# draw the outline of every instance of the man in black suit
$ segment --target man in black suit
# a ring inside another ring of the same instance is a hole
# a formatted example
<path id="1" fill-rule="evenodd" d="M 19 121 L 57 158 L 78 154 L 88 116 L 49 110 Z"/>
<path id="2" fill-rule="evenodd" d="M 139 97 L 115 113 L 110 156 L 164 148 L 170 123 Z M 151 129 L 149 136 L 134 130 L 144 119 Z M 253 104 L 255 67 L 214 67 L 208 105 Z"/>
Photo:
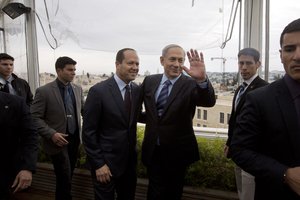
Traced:
<path id="1" fill-rule="evenodd" d="M 286 73 L 283 78 L 276 81 L 267 86 L 255 90 L 247 95 L 245 104 L 238 118 L 230 147 L 230 151 L 233 161 L 243 169 L 255 176 L 255 199 L 278 199 L 293 200 L 300 199 L 300 19 L 297 19 L 286 26 L 281 35 L 280 40 L 280 57 Z"/>
<path id="2" fill-rule="evenodd" d="M 33 100 L 33 96 L 31 92 L 29 84 L 25 80 L 20 78 L 15 74 L 13 73 L 14 69 L 14 58 L 11 56 L 5 53 L 0 53 L 0 91 L 6 92 L 11 94 L 20 96 L 24 98 L 26 102 L 27 105 L 31 105 L 31 104 Z"/>
<path id="3" fill-rule="evenodd" d="M 228 137 L 225 148 L 225 155 L 230 158 L 230 155 L 228 155 L 228 148 L 229 148 L 233 133 L 236 123 L 236 118 L 240 113 L 241 109 L 245 102 L 245 98 L 246 94 L 260 87 L 267 85 L 268 83 L 259 77 L 257 73 L 257 69 L 261 66 L 260 57 L 260 53 L 256 49 L 252 48 L 245 48 L 240 50 L 238 54 L 238 60 L 239 72 L 244 82 L 238 88 L 235 92 L 233 99 L 231 115 L 229 120 Z M 253 200 L 254 196 L 255 184 L 254 177 L 248 173 L 242 170 L 237 165 L 235 169 L 236 182 L 238 191 L 239 199 L 244 200 Z"/>
<path id="4" fill-rule="evenodd" d="M 139 89 L 137 85 L 132 82 L 137 76 L 139 69 L 139 59 L 135 50 L 130 48 L 125 48 L 118 51 L 115 62 L 116 68 L 116 74 L 107 80 L 97 84 L 90 88 L 84 108 L 83 121 L 83 141 L 87 155 L 88 160 L 90 164 L 95 194 L 95 199 L 100 200 L 115 200 L 115 191 L 119 200 L 134 200 L 136 183 L 136 163 L 137 159 L 136 144 L 137 106 L 139 95 Z"/>
<path id="5" fill-rule="evenodd" d="M 3 162 L 0 166 L 0 200 L 6 200 L 10 199 L 11 192 L 15 193 L 16 192 L 27 188 L 31 185 L 32 179 L 32 173 L 35 171 L 38 151 L 38 136 L 36 130 L 33 125 L 28 106 L 26 105 L 25 100 L 20 97 L 2 92 L 0 92 L 0 125 L 1 129 L 0 152 L 0 156 Z"/>
<path id="6" fill-rule="evenodd" d="M 192 50 L 187 53 L 190 64 L 190 69 L 184 67 L 185 55 L 185 51 L 178 45 L 172 44 L 165 47 L 162 52 L 160 59 L 161 64 L 164 68 L 164 73 L 155 75 L 147 76 L 144 80 L 141 93 L 146 111 L 146 125 L 144 138 L 142 146 L 142 160 L 147 168 L 149 182 L 147 200 L 163 200 L 168 199 L 177 200 L 181 199 L 186 168 L 192 163 L 199 160 L 199 155 L 197 143 L 193 128 L 192 120 L 197 106 L 212 107 L 215 103 L 215 99 L 214 90 L 207 77 L 202 53 L 198 54 L 197 50 Z M 189 76 L 182 73 L 183 69 Z"/>

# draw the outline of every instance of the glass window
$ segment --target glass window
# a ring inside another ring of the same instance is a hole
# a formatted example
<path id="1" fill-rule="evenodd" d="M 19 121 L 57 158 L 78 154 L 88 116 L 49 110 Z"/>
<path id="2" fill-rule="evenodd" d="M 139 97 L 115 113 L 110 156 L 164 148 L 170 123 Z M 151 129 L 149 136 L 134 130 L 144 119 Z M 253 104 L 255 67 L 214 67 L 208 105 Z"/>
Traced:
<path id="1" fill-rule="evenodd" d="M 203 110 L 203 119 L 206 120 L 207 120 L 207 110 Z"/>
<path id="2" fill-rule="evenodd" d="M 222 112 L 220 112 L 220 123 L 224 124 L 224 113 Z"/>

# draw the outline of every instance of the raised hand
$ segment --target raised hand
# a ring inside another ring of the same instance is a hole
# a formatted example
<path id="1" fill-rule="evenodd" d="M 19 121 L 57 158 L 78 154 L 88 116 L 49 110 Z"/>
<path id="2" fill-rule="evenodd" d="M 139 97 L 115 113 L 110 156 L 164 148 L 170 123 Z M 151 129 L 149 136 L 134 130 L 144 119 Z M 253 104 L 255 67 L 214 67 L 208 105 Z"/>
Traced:
<path id="1" fill-rule="evenodd" d="M 187 51 L 187 56 L 190 63 L 190 68 L 188 68 L 184 66 L 182 67 L 184 71 L 198 82 L 202 82 L 206 80 L 206 72 L 203 55 L 201 51 L 199 56 L 199 53 L 195 50 L 191 49 L 188 53 Z"/>

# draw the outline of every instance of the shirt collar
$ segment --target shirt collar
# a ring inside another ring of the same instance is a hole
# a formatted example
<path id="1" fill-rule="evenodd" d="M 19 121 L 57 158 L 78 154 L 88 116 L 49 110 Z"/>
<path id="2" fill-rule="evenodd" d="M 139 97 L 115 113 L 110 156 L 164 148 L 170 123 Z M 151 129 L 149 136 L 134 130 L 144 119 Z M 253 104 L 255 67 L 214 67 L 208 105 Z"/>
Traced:
<path id="1" fill-rule="evenodd" d="M 181 75 L 181 74 L 177 77 L 172 79 L 168 79 L 168 77 L 164 74 L 166 73 L 164 73 L 161 80 L 160 84 L 165 84 L 163 83 L 167 80 L 171 80 L 170 81 L 172 84 L 173 86 L 177 80 L 178 80 Z"/>
<path id="2" fill-rule="evenodd" d="M 300 83 L 291 78 L 288 74 L 285 74 L 283 80 L 284 78 L 285 83 L 286 83 L 289 90 L 294 100 L 297 96 L 299 96 L 300 94 Z"/>
<path id="3" fill-rule="evenodd" d="M 118 86 L 120 91 L 124 89 L 126 86 L 127 85 L 124 81 L 119 78 L 117 74 L 114 74 L 114 78 Z M 128 84 L 130 87 L 131 83 L 131 80 Z"/>
<path id="4" fill-rule="evenodd" d="M 11 83 L 15 78 L 11 75 L 10 76 L 7 80 L 4 79 L 2 75 L 0 75 L 0 83 L 4 85 L 6 84 L 6 80 L 7 81 Z"/>
<path id="5" fill-rule="evenodd" d="M 246 82 L 248 87 L 252 82 L 258 75 L 259 74 L 255 74 L 255 75 L 250 78 L 251 79 L 245 80 L 243 81 Z"/>

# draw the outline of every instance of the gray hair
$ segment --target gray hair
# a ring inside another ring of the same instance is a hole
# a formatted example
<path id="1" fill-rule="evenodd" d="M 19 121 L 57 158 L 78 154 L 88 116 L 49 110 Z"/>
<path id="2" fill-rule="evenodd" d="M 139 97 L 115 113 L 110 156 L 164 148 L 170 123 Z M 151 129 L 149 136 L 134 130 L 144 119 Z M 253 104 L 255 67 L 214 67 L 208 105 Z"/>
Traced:
<path id="1" fill-rule="evenodd" d="M 165 46 L 162 51 L 162 56 L 165 57 L 169 49 L 174 48 L 181 48 L 184 54 L 185 57 L 185 52 L 183 48 L 180 46 L 176 44 L 170 44 L 166 46 Z"/>

